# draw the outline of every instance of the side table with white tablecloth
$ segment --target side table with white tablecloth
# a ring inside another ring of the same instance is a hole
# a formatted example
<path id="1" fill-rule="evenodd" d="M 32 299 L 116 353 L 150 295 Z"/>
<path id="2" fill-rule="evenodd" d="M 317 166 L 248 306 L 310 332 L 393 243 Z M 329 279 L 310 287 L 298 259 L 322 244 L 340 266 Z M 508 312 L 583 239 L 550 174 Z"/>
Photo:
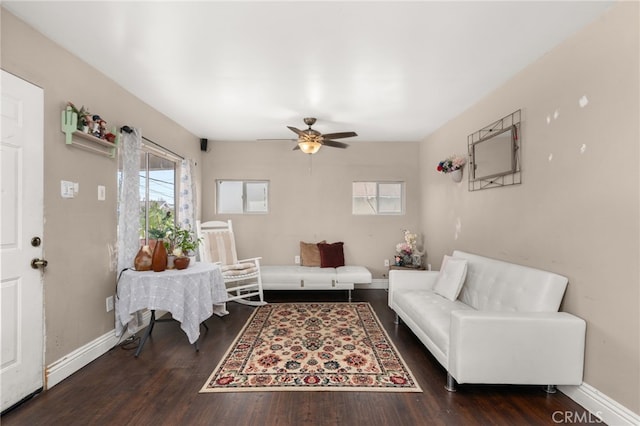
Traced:
<path id="1" fill-rule="evenodd" d="M 122 273 L 118 283 L 116 305 L 116 336 L 120 336 L 133 319 L 136 312 L 144 309 L 169 311 L 178 322 L 192 344 L 198 340 L 200 332 L 199 328 L 200 324 L 214 313 L 214 304 L 222 304 L 228 299 L 219 265 L 209 263 L 196 263 L 184 270 L 167 270 L 162 272 L 126 270 Z"/>

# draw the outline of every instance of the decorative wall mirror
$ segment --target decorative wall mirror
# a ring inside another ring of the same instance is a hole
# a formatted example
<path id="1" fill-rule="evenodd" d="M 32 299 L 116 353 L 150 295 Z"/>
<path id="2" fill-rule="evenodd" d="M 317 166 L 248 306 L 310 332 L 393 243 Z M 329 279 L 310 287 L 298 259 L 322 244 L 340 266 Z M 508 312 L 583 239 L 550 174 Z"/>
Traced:
<path id="1" fill-rule="evenodd" d="M 469 191 L 517 184 L 521 183 L 519 154 L 520 148 L 520 109 L 472 134 L 468 138 L 469 164 Z"/>

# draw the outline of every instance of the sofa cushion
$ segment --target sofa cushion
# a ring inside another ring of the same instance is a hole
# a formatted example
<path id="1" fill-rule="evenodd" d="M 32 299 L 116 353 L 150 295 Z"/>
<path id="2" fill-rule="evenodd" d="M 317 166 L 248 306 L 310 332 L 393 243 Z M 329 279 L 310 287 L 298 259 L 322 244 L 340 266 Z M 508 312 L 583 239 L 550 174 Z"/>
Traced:
<path id="1" fill-rule="evenodd" d="M 261 274 L 263 283 L 286 283 L 299 284 L 301 279 L 301 272 L 303 267 L 287 265 L 278 266 L 266 265 L 261 265 Z"/>
<path id="2" fill-rule="evenodd" d="M 300 240 L 300 247 L 301 265 L 303 266 L 316 267 L 321 266 L 321 262 L 320 253 L 317 243 L 307 243 Z M 326 243 L 326 241 L 324 240 L 319 243 Z"/>
<path id="3" fill-rule="evenodd" d="M 299 285 L 303 281 L 309 283 L 326 283 L 330 284 L 336 280 L 336 269 L 332 268 L 309 267 L 285 265 L 281 266 L 271 265 L 261 265 L 261 273 L 263 283 L 294 284 Z"/>
<path id="4" fill-rule="evenodd" d="M 340 283 L 351 283 L 368 284 L 372 283 L 372 275 L 370 271 L 365 267 L 361 266 L 343 266 L 336 268 L 337 281 Z"/>
<path id="5" fill-rule="evenodd" d="M 451 301 L 429 290 L 406 290 L 397 293 L 394 297 L 396 304 L 400 310 L 413 320 L 416 324 L 440 349 L 444 354 L 448 354 L 449 350 L 449 332 L 451 312 L 455 310 L 474 310 L 460 301 Z"/>
<path id="6" fill-rule="evenodd" d="M 459 258 L 451 257 L 445 254 L 440 271 L 433 288 L 434 292 L 452 301 L 456 300 L 461 290 L 464 283 L 467 271 L 467 260 Z"/>
<path id="7" fill-rule="evenodd" d="M 310 267 L 287 265 L 261 265 L 261 272 L 263 285 L 265 289 L 316 289 L 320 288 L 329 289 L 353 289 L 355 283 L 362 284 L 370 284 L 372 281 L 372 276 L 370 272 L 367 268 L 360 266 L 344 266 L 336 268 L 330 268 Z"/>
<path id="8" fill-rule="evenodd" d="M 325 243 L 318 243 L 318 247 L 320 252 L 321 264 L 320 266 L 323 268 L 327 268 L 329 267 L 333 268 L 340 267 L 345 265 L 343 247 L 344 242 L 336 242 L 331 244 Z"/>

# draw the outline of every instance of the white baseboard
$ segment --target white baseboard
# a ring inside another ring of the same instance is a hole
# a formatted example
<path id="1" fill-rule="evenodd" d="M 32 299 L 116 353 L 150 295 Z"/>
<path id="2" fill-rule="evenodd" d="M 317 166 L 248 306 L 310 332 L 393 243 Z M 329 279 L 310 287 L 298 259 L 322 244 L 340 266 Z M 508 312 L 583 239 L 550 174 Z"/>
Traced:
<path id="1" fill-rule="evenodd" d="M 357 289 L 388 289 L 388 279 L 373 279 L 371 284 L 354 284 L 354 288 Z"/>
<path id="2" fill-rule="evenodd" d="M 49 389 L 56 385 L 91 362 L 107 352 L 121 341 L 124 341 L 130 334 L 126 334 L 120 337 L 116 337 L 114 329 L 70 353 L 46 367 L 45 376 L 45 389 Z M 142 316 L 142 324 L 135 332 L 145 327 L 150 322 L 150 311 L 146 311 Z"/>
<path id="3" fill-rule="evenodd" d="M 624 426 L 622 425 L 635 426 L 640 425 L 640 415 L 633 412 L 608 396 L 586 383 L 578 386 L 558 386 L 559 390 L 593 414 L 592 422 L 597 423 L 601 421 L 609 425 Z"/>

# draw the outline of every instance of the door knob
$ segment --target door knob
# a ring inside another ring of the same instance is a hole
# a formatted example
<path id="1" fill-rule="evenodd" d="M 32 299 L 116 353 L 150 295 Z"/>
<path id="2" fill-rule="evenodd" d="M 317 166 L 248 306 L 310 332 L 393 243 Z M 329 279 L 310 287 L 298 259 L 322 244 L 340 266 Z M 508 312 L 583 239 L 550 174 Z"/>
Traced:
<path id="1" fill-rule="evenodd" d="M 37 269 L 41 267 L 43 268 L 47 267 L 48 263 L 49 262 L 43 259 L 34 258 L 31 262 L 31 266 L 33 269 Z"/>

